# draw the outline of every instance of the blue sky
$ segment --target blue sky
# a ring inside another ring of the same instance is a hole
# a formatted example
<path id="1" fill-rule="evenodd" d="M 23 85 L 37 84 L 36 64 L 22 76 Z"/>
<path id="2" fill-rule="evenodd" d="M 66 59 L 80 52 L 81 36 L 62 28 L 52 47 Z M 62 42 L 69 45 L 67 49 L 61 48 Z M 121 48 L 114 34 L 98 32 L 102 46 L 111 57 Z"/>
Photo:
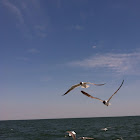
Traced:
<path id="1" fill-rule="evenodd" d="M 1 66 L 0 75 L 0 120 L 23 119 L 36 119 L 59 118 L 84 117 L 124 116 L 133 115 L 140 115 L 139 102 L 140 96 L 139 92 L 140 74 L 140 8 L 139 10 L 140 1 L 124 0 L 125 1 L 120 0 L 114 1 L 110 0 L 106 1 L 102 0 L 73 0 L 69 1 L 61 0 L 26 0 L 22 1 L 14 0 L 2 0 L 0 3 L 0 16 L 1 20 L 0 25 L 0 62 Z M 120 85 L 123 79 L 125 80 L 124 84 L 117 94 L 111 100 L 111 106 L 107 107 L 97 100 L 90 99 L 80 93 L 81 88 L 77 88 L 67 95 L 65 96 L 60 96 L 63 94 L 73 85 L 79 83 L 80 81 L 98 83 L 106 83 L 106 85 L 98 87 L 96 86 L 91 86 L 87 89 L 85 91 L 94 96 L 104 99 L 108 99 Z"/>

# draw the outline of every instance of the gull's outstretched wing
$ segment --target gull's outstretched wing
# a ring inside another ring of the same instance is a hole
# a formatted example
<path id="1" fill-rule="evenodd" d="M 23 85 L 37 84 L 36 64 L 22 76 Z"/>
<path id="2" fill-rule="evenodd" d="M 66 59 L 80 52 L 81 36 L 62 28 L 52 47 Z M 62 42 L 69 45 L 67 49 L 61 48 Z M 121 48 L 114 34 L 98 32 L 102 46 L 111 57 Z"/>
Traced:
<path id="1" fill-rule="evenodd" d="M 114 95 L 116 94 L 123 84 L 124 82 L 124 80 L 123 80 L 120 86 L 115 92 L 108 100 L 107 102 L 109 102 L 113 96 Z"/>
<path id="2" fill-rule="evenodd" d="M 102 102 L 104 101 L 96 97 L 94 97 L 84 91 L 81 91 L 83 94 L 91 98 L 99 100 Z"/>
<path id="3" fill-rule="evenodd" d="M 73 139 L 74 140 L 76 140 L 76 136 L 70 131 L 65 131 L 70 134 L 71 134 L 71 135 Z"/>
<path id="4" fill-rule="evenodd" d="M 74 85 L 64 94 L 62 96 L 66 95 L 66 94 L 75 88 L 81 85 L 79 84 L 75 84 L 77 85 Z"/>
<path id="5" fill-rule="evenodd" d="M 100 86 L 105 85 L 105 83 L 103 84 L 97 84 L 88 82 L 84 82 L 87 84 L 92 84 L 93 85 Z"/>

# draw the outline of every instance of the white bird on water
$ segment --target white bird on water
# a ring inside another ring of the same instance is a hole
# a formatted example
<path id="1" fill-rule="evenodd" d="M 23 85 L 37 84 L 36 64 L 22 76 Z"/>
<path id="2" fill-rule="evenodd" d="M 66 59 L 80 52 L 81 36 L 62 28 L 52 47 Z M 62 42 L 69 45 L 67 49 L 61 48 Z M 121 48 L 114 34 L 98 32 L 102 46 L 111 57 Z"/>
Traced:
<path id="1" fill-rule="evenodd" d="M 77 139 L 85 139 L 83 140 L 89 139 L 93 139 L 95 138 L 87 137 L 80 137 Z"/>
<path id="2" fill-rule="evenodd" d="M 123 140 L 123 138 L 121 137 L 117 139 L 115 140 Z"/>
<path id="3" fill-rule="evenodd" d="M 102 128 L 101 130 L 105 131 L 109 130 L 107 129 L 112 127 L 105 127 L 107 128 Z"/>
<path id="4" fill-rule="evenodd" d="M 84 91 L 81 91 L 83 94 L 91 98 L 96 99 L 100 101 L 105 105 L 107 106 L 111 105 L 109 102 L 114 95 L 116 94 L 123 84 L 124 82 L 124 80 L 123 80 L 120 86 L 111 97 L 107 100 L 102 100 L 96 97 L 94 97 L 90 95 Z"/>
<path id="5" fill-rule="evenodd" d="M 79 87 L 80 86 L 83 88 L 88 88 L 90 86 L 88 84 L 96 85 L 97 86 L 101 86 L 105 84 L 106 83 L 102 84 L 96 84 L 88 82 L 81 82 L 78 84 L 74 85 L 64 94 L 63 95 L 63 96 L 67 94 L 69 92 L 75 88 Z"/>
<path id="6" fill-rule="evenodd" d="M 67 131 L 65 132 L 70 134 L 68 135 L 74 139 L 72 140 L 76 140 L 76 133 L 73 131 Z M 83 140 L 89 139 L 93 139 L 95 138 L 87 137 L 80 137 L 77 139 L 85 139 Z"/>

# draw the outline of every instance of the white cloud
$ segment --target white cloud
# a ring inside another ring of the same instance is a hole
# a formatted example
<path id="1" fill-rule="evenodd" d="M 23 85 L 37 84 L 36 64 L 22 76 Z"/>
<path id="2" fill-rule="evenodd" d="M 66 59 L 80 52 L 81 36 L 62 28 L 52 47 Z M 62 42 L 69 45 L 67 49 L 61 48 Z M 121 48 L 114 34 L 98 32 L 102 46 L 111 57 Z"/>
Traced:
<path id="1" fill-rule="evenodd" d="M 40 38 L 45 38 L 47 35 L 46 30 L 47 32 L 47 27 L 44 25 L 36 25 L 34 28 L 38 36 L 42 37 Z"/>
<path id="2" fill-rule="evenodd" d="M 30 49 L 29 48 L 28 52 L 34 54 L 39 53 L 39 50 L 38 50 L 34 48 Z"/>
<path id="3" fill-rule="evenodd" d="M 15 14 L 20 22 L 20 23 L 24 23 L 24 20 L 20 10 L 17 6 L 7 0 L 4 0 L 2 1 L 4 5 L 8 7 L 9 10 Z"/>
<path id="4" fill-rule="evenodd" d="M 138 74 L 140 69 L 140 52 L 133 52 L 131 53 L 121 53 L 117 54 L 113 53 L 99 54 L 96 55 L 89 58 L 85 59 L 81 61 L 77 61 L 70 63 L 71 65 L 75 66 L 79 66 L 89 68 L 107 68 L 119 73 L 128 74 Z"/>
<path id="5" fill-rule="evenodd" d="M 80 25 L 76 24 L 78 25 L 73 25 L 68 27 L 67 29 L 71 30 L 75 30 L 80 31 L 84 29 L 84 27 Z"/>
<path id="6" fill-rule="evenodd" d="M 14 16 L 12 17 L 16 17 L 16 24 L 15 24 L 18 28 L 25 36 L 30 38 L 34 37 L 38 37 L 43 38 L 47 37 L 48 21 L 49 21 L 48 15 L 47 17 L 46 12 L 44 15 L 42 8 L 40 4 L 41 2 L 38 0 L 33 0 L 27 1 L 29 0 L 20 1 L 16 1 L 18 2 L 7 0 L 3 0 L 2 3 L 9 12 L 10 13 Z"/>
<path id="7" fill-rule="evenodd" d="M 83 26 L 77 25 L 76 25 L 72 27 L 75 29 L 78 30 L 83 30 Z"/>
<path id="8" fill-rule="evenodd" d="M 98 46 L 95 45 L 91 47 L 93 48 L 94 49 Z"/>

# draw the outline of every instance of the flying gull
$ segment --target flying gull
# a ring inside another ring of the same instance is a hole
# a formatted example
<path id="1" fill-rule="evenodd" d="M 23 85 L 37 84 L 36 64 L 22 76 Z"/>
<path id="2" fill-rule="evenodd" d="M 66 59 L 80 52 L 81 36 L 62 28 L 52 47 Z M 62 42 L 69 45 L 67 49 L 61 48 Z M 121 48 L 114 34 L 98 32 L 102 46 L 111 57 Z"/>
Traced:
<path id="1" fill-rule="evenodd" d="M 88 82 L 81 82 L 78 84 L 74 85 L 64 94 L 63 95 L 63 96 L 67 94 L 69 92 L 75 88 L 79 87 L 80 86 L 83 88 L 88 88 L 90 86 L 88 84 L 96 85 L 97 86 L 101 86 L 105 84 L 106 83 L 102 84 L 96 84 Z"/>
<path id="2" fill-rule="evenodd" d="M 124 80 L 123 80 L 120 86 L 111 97 L 107 100 L 102 100 L 96 97 L 94 97 L 90 95 L 84 91 L 81 91 L 83 94 L 91 98 L 96 99 L 97 99 L 103 103 L 103 104 L 107 106 L 111 105 L 109 102 L 113 96 L 114 95 L 116 94 L 123 84 L 124 82 Z"/>
<path id="3" fill-rule="evenodd" d="M 73 131 L 67 131 L 65 132 L 70 134 L 68 135 L 74 139 L 72 140 L 76 140 L 76 133 Z"/>

